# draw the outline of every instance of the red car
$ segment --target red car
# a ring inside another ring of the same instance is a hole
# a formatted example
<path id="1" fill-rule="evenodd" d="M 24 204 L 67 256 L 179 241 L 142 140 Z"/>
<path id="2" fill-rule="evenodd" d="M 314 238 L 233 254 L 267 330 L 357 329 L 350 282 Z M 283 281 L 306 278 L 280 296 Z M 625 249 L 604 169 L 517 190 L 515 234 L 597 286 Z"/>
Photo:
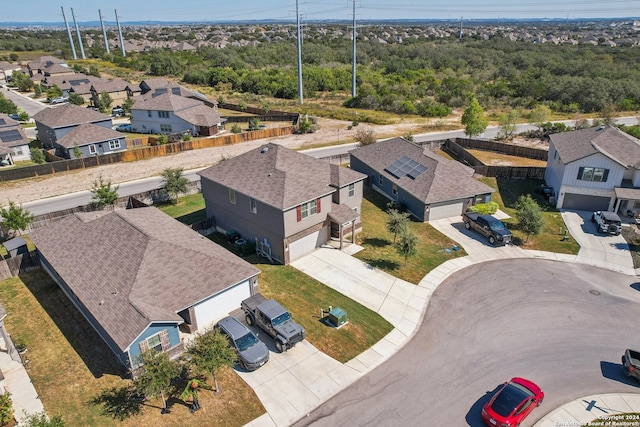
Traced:
<path id="1" fill-rule="evenodd" d="M 540 388 L 534 383 L 526 379 L 516 377 L 505 383 L 501 386 L 499 390 L 483 408 L 481 415 L 483 420 L 488 426 L 505 427 L 519 426 L 522 421 L 538 406 L 543 402 L 544 394 Z"/>

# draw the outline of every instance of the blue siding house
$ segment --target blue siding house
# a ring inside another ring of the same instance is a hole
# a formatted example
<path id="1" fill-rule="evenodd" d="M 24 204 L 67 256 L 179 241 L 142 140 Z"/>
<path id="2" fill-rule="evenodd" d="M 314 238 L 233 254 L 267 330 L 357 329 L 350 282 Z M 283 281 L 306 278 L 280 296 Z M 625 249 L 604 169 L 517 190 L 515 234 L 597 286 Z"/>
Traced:
<path id="1" fill-rule="evenodd" d="M 140 365 L 140 353 L 151 350 L 167 352 L 171 357 L 179 355 L 183 349 L 183 339 L 190 334 L 208 327 L 240 306 L 240 302 L 256 292 L 258 269 L 155 208 L 141 208 L 128 210 L 105 211 L 77 214 L 32 232 L 30 236 L 36 245 L 43 267 L 114 353 L 122 364 L 131 369 Z"/>

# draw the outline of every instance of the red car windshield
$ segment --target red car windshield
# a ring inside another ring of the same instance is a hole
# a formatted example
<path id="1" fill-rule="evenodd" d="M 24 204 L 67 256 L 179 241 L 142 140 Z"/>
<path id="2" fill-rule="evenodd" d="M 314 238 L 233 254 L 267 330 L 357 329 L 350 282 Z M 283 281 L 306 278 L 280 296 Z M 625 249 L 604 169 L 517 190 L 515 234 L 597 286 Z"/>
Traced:
<path id="1" fill-rule="evenodd" d="M 523 402 L 528 398 L 534 394 L 522 385 L 514 383 L 509 383 L 501 390 L 491 406 L 491 409 L 497 414 L 503 417 L 507 417 Z"/>

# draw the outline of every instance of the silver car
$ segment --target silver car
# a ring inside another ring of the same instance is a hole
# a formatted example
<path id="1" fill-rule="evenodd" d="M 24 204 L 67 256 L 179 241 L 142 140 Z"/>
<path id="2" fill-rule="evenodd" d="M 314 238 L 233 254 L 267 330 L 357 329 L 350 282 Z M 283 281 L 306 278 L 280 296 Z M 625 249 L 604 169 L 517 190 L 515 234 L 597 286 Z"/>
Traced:
<path id="1" fill-rule="evenodd" d="M 239 360 L 243 367 L 249 371 L 256 370 L 267 362 L 269 358 L 269 351 L 266 345 L 261 341 L 257 337 L 251 330 L 234 318 L 230 316 L 222 319 L 216 325 L 220 332 L 228 337 L 230 344 L 236 351 Z"/>

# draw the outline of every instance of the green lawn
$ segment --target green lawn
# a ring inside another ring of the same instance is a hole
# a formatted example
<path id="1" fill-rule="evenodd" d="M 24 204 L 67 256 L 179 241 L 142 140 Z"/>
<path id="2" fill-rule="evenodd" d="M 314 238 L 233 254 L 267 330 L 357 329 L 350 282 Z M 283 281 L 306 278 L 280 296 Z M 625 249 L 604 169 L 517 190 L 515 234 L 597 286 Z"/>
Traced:
<path id="1" fill-rule="evenodd" d="M 309 341 L 317 348 L 342 363 L 347 362 L 376 343 L 392 330 L 393 326 L 378 314 L 290 266 L 268 264 L 265 258 L 252 255 L 244 258 L 262 271 L 258 278 L 261 292 L 265 297 L 275 299 L 290 310 L 294 319 L 304 326 Z M 326 326 L 322 321 L 321 310 L 330 306 L 343 308 L 347 313 L 349 323 L 339 329 Z M 208 238 L 230 250 L 235 249 L 226 242 L 226 237 L 220 233 L 214 233 Z"/>
<path id="2" fill-rule="evenodd" d="M 570 254 L 577 254 L 579 249 L 577 242 L 571 236 L 565 241 L 565 233 L 566 227 L 560 213 L 553 207 L 540 195 L 534 192 L 543 182 L 542 180 L 528 179 L 519 180 L 499 178 L 482 178 L 481 181 L 497 190 L 492 195 L 492 200 L 498 203 L 501 210 L 512 217 L 504 221 L 512 232 L 514 236 L 514 243 L 526 249 L 531 249 Z M 536 236 L 529 236 L 528 242 L 526 234 L 518 229 L 518 222 L 515 216 L 514 204 L 521 194 L 530 194 L 542 208 L 545 225 L 542 232 Z"/>
<path id="3" fill-rule="evenodd" d="M 356 238 L 358 244 L 365 248 L 353 256 L 373 266 L 411 283 L 417 284 L 427 273 L 448 260 L 467 255 L 463 249 L 453 250 L 455 242 L 439 232 L 427 223 L 417 222 L 410 222 L 410 228 L 418 237 L 419 241 L 416 255 L 408 259 L 406 266 L 404 258 L 400 255 L 394 242 L 394 236 L 387 231 L 386 224 L 388 217 L 386 210 L 387 199 L 373 190 L 365 190 L 365 198 L 362 205 L 362 213 L 363 231 Z"/>
<path id="4" fill-rule="evenodd" d="M 172 217 L 185 224 L 190 225 L 203 220 L 206 219 L 205 203 L 202 193 L 197 193 L 179 198 L 176 204 L 166 203 L 156 205 L 156 207 Z"/>

